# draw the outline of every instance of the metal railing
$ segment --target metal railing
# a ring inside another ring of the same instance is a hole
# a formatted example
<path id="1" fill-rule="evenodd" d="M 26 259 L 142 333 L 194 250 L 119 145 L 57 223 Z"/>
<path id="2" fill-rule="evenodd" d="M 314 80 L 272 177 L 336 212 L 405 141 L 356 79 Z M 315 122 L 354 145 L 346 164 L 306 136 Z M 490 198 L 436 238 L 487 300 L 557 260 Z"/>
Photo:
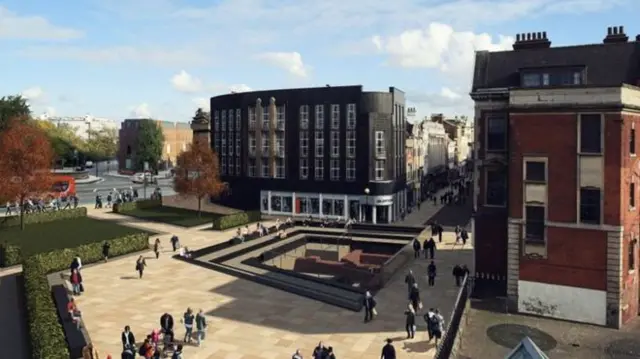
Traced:
<path id="1" fill-rule="evenodd" d="M 448 325 L 436 349 L 436 354 L 434 355 L 434 359 L 449 359 L 453 350 L 457 335 L 460 329 L 461 321 L 466 310 L 467 306 L 473 287 L 473 278 L 468 275 L 466 275 L 459 290 Z"/>

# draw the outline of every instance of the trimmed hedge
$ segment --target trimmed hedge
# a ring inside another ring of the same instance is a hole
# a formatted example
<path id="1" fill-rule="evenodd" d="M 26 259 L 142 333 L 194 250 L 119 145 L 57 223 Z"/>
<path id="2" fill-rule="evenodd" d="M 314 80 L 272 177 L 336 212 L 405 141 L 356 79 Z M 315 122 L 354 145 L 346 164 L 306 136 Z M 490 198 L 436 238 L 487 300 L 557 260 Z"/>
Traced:
<path id="1" fill-rule="evenodd" d="M 261 220 L 261 213 L 258 211 L 251 211 L 249 212 L 244 212 L 236 213 L 220 217 L 215 219 L 213 223 L 212 229 L 217 230 L 224 230 L 244 225 Z"/>
<path id="2" fill-rule="evenodd" d="M 5 241 L 4 243 L 0 244 L 0 268 L 13 266 L 22 263 L 21 248 L 18 246 Z"/>
<path id="3" fill-rule="evenodd" d="M 79 207 L 74 209 L 61 210 L 57 211 L 51 211 L 39 213 L 25 214 L 24 217 L 24 225 L 43 223 L 51 222 L 61 220 L 78 218 L 87 216 L 87 207 Z M 0 221 L 0 225 L 8 227 L 20 226 L 20 215 L 15 216 L 5 217 L 5 219 Z"/>
<path id="4" fill-rule="evenodd" d="M 57 310 L 51 295 L 51 290 L 46 276 L 51 273 L 67 269 L 75 256 L 79 255 L 85 265 L 103 260 L 102 251 L 103 243 L 98 242 L 79 246 L 72 249 L 65 249 L 33 255 L 25 259 L 23 264 L 24 290 L 28 327 L 31 342 L 32 354 L 32 359 L 68 359 L 70 355 L 68 351 L 68 347 L 62 326 L 59 320 Z M 110 256 L 114 257 L 144 250 L 149 248 L 148 234 L 140 233 L 110 240 Z"/>
<path id="5" fill-rule="evenodd" d="M 113 213 L 123 213 L 128 211 L 132 211 L 138 209 L 144 209 L 160 207 L 162 206 L 162 200 L 158 199 L 144 199 L 146 200 L 141 200 L 130 202 L 126 202 L 113 204 L 113 208 L 112 209 Z"/>

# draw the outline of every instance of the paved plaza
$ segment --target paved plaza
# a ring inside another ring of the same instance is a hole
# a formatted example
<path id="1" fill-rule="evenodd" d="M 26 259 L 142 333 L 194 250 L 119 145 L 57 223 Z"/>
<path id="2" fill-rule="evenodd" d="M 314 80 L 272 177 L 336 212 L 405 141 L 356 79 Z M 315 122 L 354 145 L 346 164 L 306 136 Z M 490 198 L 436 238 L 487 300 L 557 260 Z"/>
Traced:
<path id="1" fill-rule="evenodd" d="M 309 299 L 179 261 L 171 258 L 169 239 L 172 234 L 178 234 L 183 245 L 196 249 L 226 241 L 231 237 L 234 230 L 224 232 L 204 231 L 148 223 L 101 211 L 90 211 L 91 216 L 127 223 L 139 227 L 168 233 L 158 236 L 166 249 L 157 261 L 150 252 L 146 254 L 148 266 L 143 279 L 138 279 L 135 270 L 135 257 L 118 259 L 82 269 L 86 291 L 77 301 L 83 313 L 85 324 L 93 342 L 105 354 L 119 355 L 121 349 L 120 334 L 124 325 L 130 325 L 138 341 L 159 326 L 159 317 L 166 311 L 175 317 L 178 337 L 185 333 L 178 321 L 187 307 L 197 310 L 203 309 L 209 320 L 208 339 L 201 347 L 186 347 L 185 356 L 191 359 L 221 359 L 278 358 L 289 357 L 299 348 L 307 357 L 320 340 L 333 347 L 339 358 L 378 358 L 385 338 L 395 338 L 400 358 L 429 357 L 435 352 L 434 346 L 426 342 L 424 322 L 419 322 L 420 333 L 415 340 L 405 340 L 403 312 L 407 305 L 404 273 L 400 273 L 377 295 L 379 317 L 369 324 L 363 324 L 363 314 L 341 309 Z M 426 259 L 415 261 L 411 265 L 418 278 L 425 307 L 439 307 L 447 319 L 458 290 L 454 285 L 451 270 L 456 263 L 471 263 L 471 248 L 453 247 L 454 235 L 446 232 L 445 241 L 436 255 L 436 263 L 441 274 L 434 288 L 426 288 Z"/>

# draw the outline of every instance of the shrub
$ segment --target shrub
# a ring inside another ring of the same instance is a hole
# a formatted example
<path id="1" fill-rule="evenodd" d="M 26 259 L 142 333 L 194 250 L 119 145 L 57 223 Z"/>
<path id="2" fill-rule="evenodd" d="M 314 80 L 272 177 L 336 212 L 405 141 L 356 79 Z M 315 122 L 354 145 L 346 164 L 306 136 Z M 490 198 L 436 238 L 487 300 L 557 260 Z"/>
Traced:
<path id="1" fill-rule="evenodd" d="M 48 274 L 69 268 L 70 263 L 76 255 L 80 256 L 84 264 L 89 264 L 102 260 L 102 243 L 97 242 L 70 249 L 65 249 L 33 255 L 25 259 L 23 265 L 24 291 L 29 333 L 31 341 L 32 355 L 33 359 L 68 359 L 69 355 L 67 343 L 62 326 L 59 320 L 57 310 L 52 298 L 47 276 Z M 148 233 L 140 233 L 107 241 L 111 244 L 110 255 L 113 257 L 148 249 Z"/>
<path id="2" fill-rule="evenodd" d="M 252 211 L 248 212 L 244 212 L 236 213 L 220 217 L 215 219 L 212 227 L 215 230 L 224 230 L 244 225 L 261 220 L 261 213 L 258 211 Z"/>
<path id="3" fill-rule="evenodd" d="M 112 211 L 115 213 L 123 213 L 128 211 L 132 211 L 138 209 L 146 209 L 160 207 L 162 206 L 162 200 L 158 199 L 147 199 L 131 202 L 117 203 L 113 205 Z"/>
<path id="4" fill-rule="evenodd" d="M 8 267 L 20 264 L 22 261 L 21 249 L 19 246 L 9 243 L 5 241 L 4 243 L 0 244 L 0 268 L 4 267 Z"/>
<path id="5" fill-rule="evenodd" d="M 79 208 L 65 210 L 44 212 L 40 213 L 24 214 L 24 221 L 25 225 L 43 223 L 51 222 L 61 220 L 80 218 L 87 216 L 87 207 L 77 207 Z M 3 226 L 9 227 L 20 226 L 20 216 L 11 216 L 9 217 L 5 217 L 0 223 Z"/>

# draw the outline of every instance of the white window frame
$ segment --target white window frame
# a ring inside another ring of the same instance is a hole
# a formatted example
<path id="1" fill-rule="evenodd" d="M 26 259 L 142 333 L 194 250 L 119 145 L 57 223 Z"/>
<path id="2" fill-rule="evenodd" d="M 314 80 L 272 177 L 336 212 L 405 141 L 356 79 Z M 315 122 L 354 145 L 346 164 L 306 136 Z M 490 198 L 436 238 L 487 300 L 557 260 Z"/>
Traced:
<path id="1" fill-rule="evenodd" d="M 214 129 L 216 132 L 219 131 L 220 127 L 220 122 L 219 111 L 215 110 L 217 111 L 214 111 Z"/>
<path id="2" fill-rule="evenodd" d="M 299 175 L 300 179 L 306 180 L 309 176 L 309 160 L 306 158 L 300 158 L 299 167 L 300 168 Z"/>
<path id="3" fill-rule="evenodd" d="M 300 128 L 303 129 L 308 129 L 309 127 L 309 106 L 307 105 L 301 105 L 299 110 L 299 114 Z"/>
<path id="4" fill-rule="evenodd" d="M 324 180 L 324 159 L 322 158 L 316 158 L 314 162 L 314 179 L 317 180 Z"/>
<path id="5" fill-rule="evenodd" d="M 219 133 L 215 133 L 214 136 L 214 148 L 215 152 L 219 154 L 220 152 L 220 135 Z"/>
<path id="6" fill-rule="evenodd" d="M 355 158 L 356 156 L 356 131 L 346 131 L 346 157 L 349 158 Z"/>
<path id="7" fill-rule="evenodd" d="M 330 162 L 330 180 L 333 181 L 339 181 L 340 179 L 340 161 L 337 159 L 331 159 Z"/>
<path id="8" fill-rule="evenodd" d="M 249 155 L 255 155 L 257 150 L 257 140 L 255 134 L 251 133 L 248 135 L 249 141 Z"/>
<path id="9" fill-rule="evenodd" d="M 269 163 L 267 159 L 263 158 L 260 162 L 260 177 L 264 178 L 268 178 L 270 177 L 269 168 Z M 266 168 L 266 172 L 265 174 L 265 170 Z"/>
<path id="10" fill-rule="evenodd" d="M 338 131 L 331 131 L 330 135 L 331 147 L 331 157 L 335 158 L 339 158 L 340 156 L 340 132 Z"/>
<path id="11" fill-rule="evenodd" d="M 241 174 L 241 159 L 240 157 L 236 157 L 236 166 L 235 173 L 236 171 L 236 176 L 240 176 Z"/>
<path id="12" fill-rule="evenodd" d="M 346 181 L 355 181 L 356 179 L 356 161 L 353 159 L 348 159 L 346 160 L 345 173 L 345 177 Z"/>
<path id="13" fill-rule="evenodd" d="M 275 178 L 279 179 L 283 179 L 286 177 L 285 166 L 286 168 L 285 159 L 283 158 L 276 158 L 275 161 Z"/>
<path id="14" fill-rule="evenodd" d="M 224 131 L 221 135 L 221 142 L 222 156 L 226 156 L 227 152 L 227 141 L 226 134 Z"/>
<path id="15" fill-rule="evenodd" d="M 279 132 L 277 133 L 276 134 L 276 143 L 275 145 L 278 156 L 283 157 L 285 156 L 285 135 L 283 132 Z"/>
<path id="16" fill-rule="evenodd" d="M 315 131 L 314 134 L 314 157 L 324 157 L 324 132 L 322 131 Z"/>
<path id="17" fill-rule="evenodd" d="M 332 104 L 331 107 L 331 129 L 332 129 L 336 130 L 340 128 L 340 105 L 338 104 Z"/>
<path id="18" fill-rule="evenodd" d="M 384 135 L 384 131 L 375 131 L 374 144 L 375 142 L 375 156 L 378 158 L 385 158 L 386 156 L 385 139 Z"/>
<path id="19" fill-rule="evenodd" d="M 261 127 L 263 130 L 267 130 L 270 128 L 269 115 L 269 109 L 267 106 L 263 106 L 262 109 Z"/>
<path id="20" fill-rule="evenodd" d="M 236 132 L 235 143 L 235 150 L 236 156 L 240 156 L 241 154 L 241 136 L 240 132 Z"/>
<path id="21" fill-rule="evenodd" d="M 309 153 L 309 131 L 300 131 L 300 156 L 303 157 L 307 157 Z"/>
<path id="22" fill-rule="evenodd" d="M 241 109 L 239 108 L 237 109 L 236 110 L 235 119 L 236 123 L 235 125 L 236 131 L 241 131 Z"/>
<path id="23" fill-rule="evenodd" d="M 221 166 L 220 164 L 221 170 L 220 168 L 221 175 L 226 175 L 227 173 L 227 159 L 226 157 L 222 157 L 221 160 Z"/>
<path id="24" fill-rule="evenodd" d="M 286 124 L 285 118 L 286 114 L 284 105 L 282 105 L 276 107 L 276 128 L 280 130 L 285 130 L 285 122 Z"/>
<path id="25" fill-rule="evenodd" d="M 315 129 L 321 130 L 324 129 L 324 105 L 315 105 Z"/>
<path id="26" fill-rule="evenodd" d="M 231 110 L 228 110 L 228 130 L 230 131 L 234 131 L 234 124 L 235 114 L 233 109 L 229 109 Z"/>
<path id="27" fill-rule="evenodd" d="M 221 113 L 221 131 L 226 131 L 227 125 L 226 127 L 227 117 L 227 112 L 226 110 L 222 110 Z"/>
<path id="28" fill-rule="evenodd" d="M 348 104 L 347 105 L 347 129 L 355 129 L 356 127 L 356 104 L 352 103 Z"/>
<path id="29" fill-rule="evenodd" d="M 249 127 L 251 128 L 255 128 L 257 119 L 257 108 L 255 107 L 250 106 L 248 109 L 248 117 Z"/>
<path id="30" fill-rule="evenodd" d="M 265 136 L 264 133 L 261 139 L 261 150 L 262 154 L 268 154 L 270 149 L 270 145 L 269 136 Z"/>
<path id="31" fill-rule="evenodd" d="M 375 162 L 374 177 L 376 181 L 380 181 L 384 180 L 384 176 L 385 168 L 386 161 L 384 159 L 375 160 Z"/>
<path id="32" fill-rule="evenodd" d="M 232 132 L 231 131 L 228 135 L 228 154 L 229 156 L 233 156 L 234 154 L 234 133 Z"/>
<path id="33" fill-rule="evenodd" d="M 248 177 L 257 177 L 257 160 L 254 158 L 250 159 L 249 158 L 248 169 L 248 174 L 247 172 Z"/>

